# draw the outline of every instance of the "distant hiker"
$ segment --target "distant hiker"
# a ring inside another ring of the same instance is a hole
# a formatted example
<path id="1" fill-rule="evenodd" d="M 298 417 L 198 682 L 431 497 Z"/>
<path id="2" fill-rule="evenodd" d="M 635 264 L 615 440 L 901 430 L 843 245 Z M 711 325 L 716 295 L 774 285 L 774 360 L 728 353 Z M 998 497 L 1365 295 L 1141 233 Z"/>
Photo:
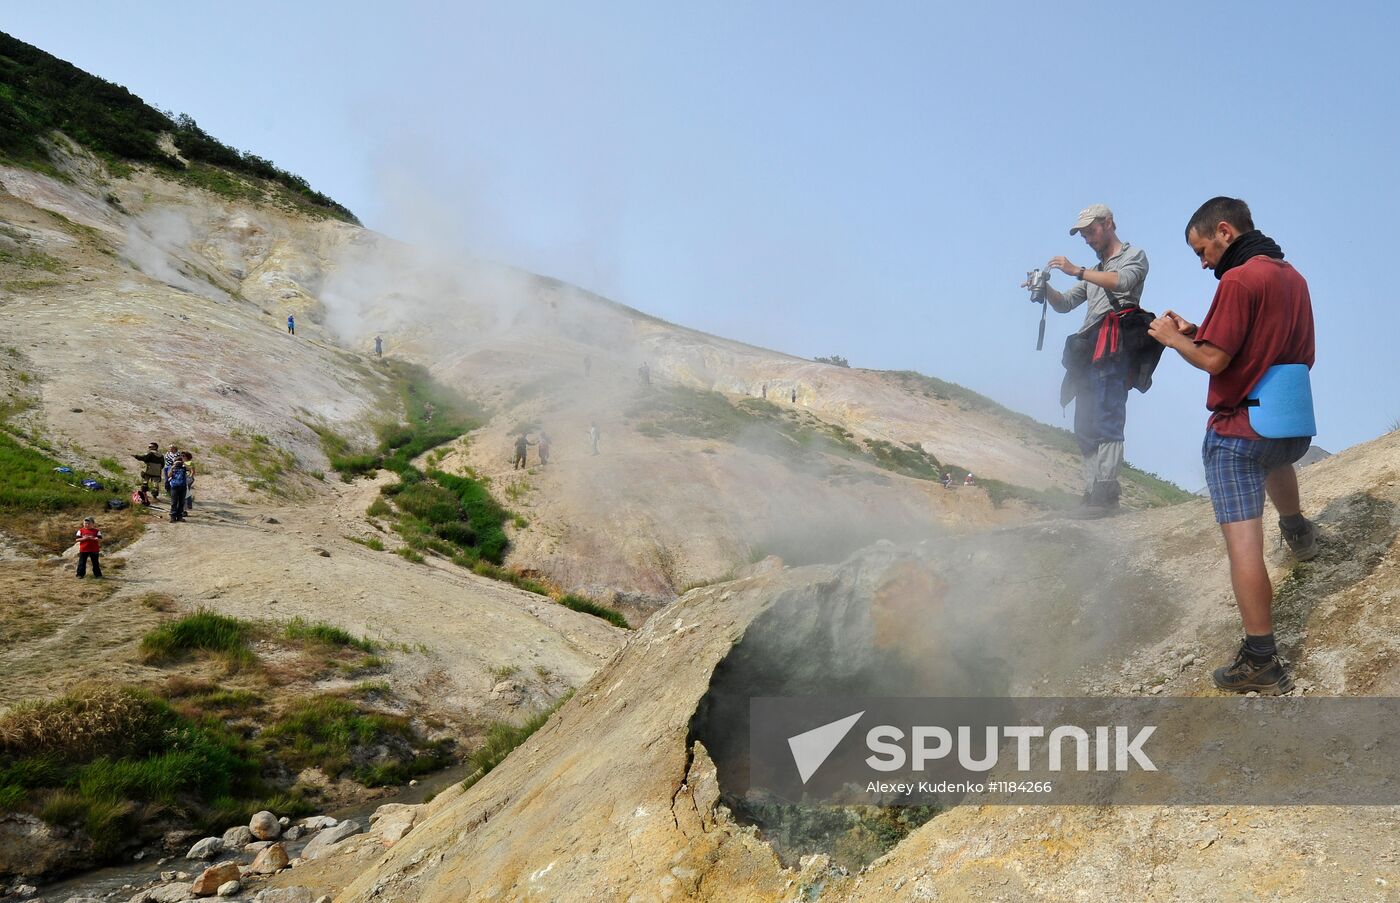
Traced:
<path id="1" fill-rule="evenodd" d="M 761 398 L 767 399 L 768 389 L 768 385 L 766 382 L 761 385 Z"/>
<path id="2" fill-rule="evenodd" d="M 100 543 L 102 536 L 93 517 L 85 517 L 76 535 L 79 553 L 76 571 L 76 578 L 81 579 L 85 576 L 88 563 L 90 560 L 94 579 L 103 579 L 100 564 Z"/>
<path id="3" fill-rule="evenodd" d="M 1214 670 L 1212 680 L 1222 690 L 1276 695 L 1291 692 L 1294 681 L 1278 655 L 1272 619 L 1273 590 L 1263 555 L 1263 510 L 1266 493 L 1278 511 L 1280 532 L 1297 560 L 1306 561 L 1318 554 L 1316 527 L 1302 515 L 1294 463 L 1304 455 L 1315 432 L 1308 373 L 1315 360 L 1314 324 L 1308 283 L 1288 262 L 1278 244 L 1255 229 L 1248 205 L 1241 199 L 1215 197 L 1201 206 L 1187 223 L 1186 240 L 1205 268 L 1212 268 L 1219 283 L 1207 314 L 1199 327 L 1169 310 L 1151 324 L 1151 337 L 1178 352 L 1187 363 L 1210 374 L 1206 406 L 1210 411 L 1203 449 L 1206 479 L 1216 519 L 1224 537 L 1234 591 L 1246 636 L 1234 662 Z"/>
<path id="4" fill-rule="evenodd" d="M 590 356 L 586 355 L 583 360 L 583 366 L 585 374 L 585 378 L 591 376 L 592 361 Z"/>
<path id="5" fill-rule="evenodd" d="M 193 495 L 193 489 L 195 481 L 195 471 L 192 453 L 188 451 L 183 451 L 181 455 L 186 473 L 186 494 L 184 503 L 184 507 L 186 511 L 193 507 L 194 498 Z"/>
<path id="6" fill-rule="evenodd" d="M 537 443 L 539 456 L 541 465 L 547 465 L 551 446 L 550 439 L 546 433 L 541 430 Z"/>
<path id="7" fill-rule="evenodd" d="M 975 478 L 973 472 L 968 472 L 965 477 L 963 483 L 964 486 L 975 486 L 976 484 Z"/>
<path id="8" fill-rule="evenodd" d="M 185 504 L 188 487 L 188 475 L 185 468 L 183 459 L 176 461 L 172 466 L 167 476 L 167 484 L 171 494 L 170 511 L 170 519 L 171 523 L 185 520 Z"/>
<path id="9" fill-rule="evenodd" d="M 791 391 L 791 403 L 795 405 L 797 403 L 797 399 L 798 393 L 795 387 Z"/>
<path id="10" fill-rule="evenodd" d="M 375 338 L 374 343 L 375 352 L 376 356 L 382 357 L 383 342 L 382 337 L 377 335 Z"/>
<path id="11" fill-rule="evenodd" d="M 146 496 L 148 492 L 152 498 L 158 498 L 163 478 L 164 458 L 159 452 L 159 443 L 151 442 L 146 453 L 141 455 L 132 455 L 135 459 L 143 463 L 142 480 L 141 487 L 139 491 L 142 497 L 141 504 L 149 504 L 149 500 Z"/>
<path id="12" fill-rule="evenodd" d="M 1123 461 L 1127 394 L 1132 387 L 1146 392 L 1161 352 L 1146 335 L 1151 317 L 1140 312 L 1141 296 L 1149 265 L 1144 251 L 1118 239 L 1113 213 L 1105 204 L 1094 204 L 1082 210 L 1069 235 L 1079 234 L 1100 259 L 1093 267 L 1078 266 L 1062 256 L 1052 257 L 1047 265 L 1079 280 L 1064 293 L 1047 287 L 1046 299 L 1057 312 L 1066 313 L 1087 302 L 1085 318 L 1080 330 L 1066 341 L 1063 359 L 1067 371 L 1061 389 L 1061 406 L 1075 400 L 1075 435 L 1081 451 L 1085 491 L 1082 505 L 1073 517 L 1099 517 L 1118 512 L 1121 487 L 1118 478 Z"/>
<path id="13" fill-rule="evenodd" d="M 293 315 L 289 314 L 287 318 L 287 325 L 288 333 L 295 336 L 295 319 Z"/>
<path id="14" fill-rule="evenodd" d="M 596 422 L 590 422 L 589 435 L 591 447 L 591 454 L 595 456 L 599 454 L 598 446 L 600 435 Z"/>
<path id="15" fill-rule="evenodd" d="M 527 452 L 529 445 L 534 444 L 529 441 L 526 433 L 521 433 L 515 443 L 515 456 L 513 469 L 519 469 L 527 467 Z"/>
<path id="16" fill-rule="evenodd" d="M 640 378 L 644 385 L 650 386 L 651 382 L 650 369 L 648 363 L 644 361 L 638 369 Z"/>
<path id="17" fill-rule="evenodd" d="M 945 489 L 952 489 L 952 480 L 953 480 L 951 472 L 944 472 L 941 479 L 941 482 Z"/>

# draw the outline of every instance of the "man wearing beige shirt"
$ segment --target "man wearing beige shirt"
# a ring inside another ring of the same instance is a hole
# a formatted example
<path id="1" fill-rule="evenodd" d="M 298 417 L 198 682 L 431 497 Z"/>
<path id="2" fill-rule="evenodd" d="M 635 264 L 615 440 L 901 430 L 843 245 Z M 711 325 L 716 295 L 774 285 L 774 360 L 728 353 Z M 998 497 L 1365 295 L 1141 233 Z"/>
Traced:
<path id="1" fill-rule="evenodd" d="M 1131 356 L 1117 352 L 1117 318 L 1124 312 L 1139 308 L 1148 265 L 1145 252 L 1119 239 L 1113 214 L 1106 205 L 1096 204 L 1082 210 L 1069 234 L 1080 234 L 1099 259 L 1092 267 L 1077 265 L 1064 256 L 1053 257 L 1046 266 L 1075 277 L 1076 283 L 1064 293 L 1047 287 L 1047 301 L 1057 312 L 1066 313 L 1087 302 L 1084 322 L 1078 334 L 1090 354 L 1082 371 L 1072 372 L 1070 382 L 1075 403 L 1075 433 L 1083 458 L 1084 504 L 1075 516 L 1100 517 L 1117 512 L 1121 490 L 1118 477 L 1123 461 L 1127 393 L 1134 383 Z"/>

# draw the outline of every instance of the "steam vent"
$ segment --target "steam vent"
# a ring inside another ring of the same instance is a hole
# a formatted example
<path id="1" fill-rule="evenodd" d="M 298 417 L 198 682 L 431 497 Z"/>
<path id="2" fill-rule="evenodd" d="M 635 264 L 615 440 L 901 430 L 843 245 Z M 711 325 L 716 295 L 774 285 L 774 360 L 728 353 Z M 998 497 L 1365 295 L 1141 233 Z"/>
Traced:
<path id="1" fill-rule="evenodd" d="M 412 846 L 390 851 L 377 875 L 365 875 L 347 890 L 344 900 L 459 900 L 469 884 L 472 899 L 569 899 L 571 890 L 585 886 L 608 899 L 692 897 L 712 881 L 716 900 L 780 900 L 798 883 L 850 882 L 849 874 L 936 813 L 926 811 L 867 813 L 838 811 L 823 824 L 793 827 L 803 813 L 744 802 L 748 696 L 887 693 L 960 695 L 1053 694 L 1075 685 L 1124 634 L 1153 637 L 1172 623 L 1173 608 L 1147 574 L 1121 565 L 1110 575 L 1058 565 L 1091 539 L 1077 528 L 1058 525 L 1003 531 L 904 548 L 880 542 L 840 565 L 780 570 L 773 559 L 754 567 L 755 575 L 692 592 L 637 633 L 626 649 L 493 775 L 424 823 Z"/>

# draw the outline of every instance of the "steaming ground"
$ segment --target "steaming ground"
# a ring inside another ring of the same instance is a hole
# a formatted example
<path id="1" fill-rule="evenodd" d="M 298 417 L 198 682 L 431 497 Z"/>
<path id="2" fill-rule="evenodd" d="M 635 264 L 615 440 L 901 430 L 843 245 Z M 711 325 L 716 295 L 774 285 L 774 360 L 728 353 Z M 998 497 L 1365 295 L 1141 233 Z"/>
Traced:
<path id="1" fill-rule="evenodd" d="M 194 517 L 184 525 L 155 524 L 123 557 L 111 590 L 73 589 L 68 571 L 35 555 L 31 536 L 7 536 L 0 574 L 12 614 L 36 628 L 0 652 L 4 702 L 61 692 L 84 678 L 143 679 L 133 646 L 157 615 L 141 601 L 152 593 L 239 616 L 320 619 L 394 643 L 389 679 L 404 697 L 453 724 L 524 712 L 581 686 L 562 716 L 348 890 L 345 899 L 370 899 L 374 885 L 418 888 L 426 899 L 499 898 L 568 898 L 789 899 L 795 890 L 825 899 L 1258 899 L 1367 899 L 1394 886 L 1393 813 L 1349 810 L 962 810 L 929 823 L 860 877 L 838 876 L 819 859 L 786 871 L 762 839 L 727 816 L 715 764 L 689 733 L 714 669 L 775 599 L 829 598 L 841 575 L 832 562 L 879 539 L 923 547 L 928 566 L 892 573 L 869 621 L 871 642 L 923 668 L 932 688 L 950 673 L 1002 692 L 1210 693 L 1208 672 L 1234 645 L 1237 629 L 1220 542 L 1203 502 L 1086 525 L 1026 523 L 1024 509 L 994 507 L 982 490 L 950 492 L 841 452 L 839 434 L 921 445 L 944 461 L 1030 488 L 1074 487 L 1078 463 L 992 416 L 910 388 L 892 375 L 821 365 L 674 327 L 554 282 L 501 268 L 430 257 L 355 227 L 219 198 L 145 173 L 110 181 L 92 160 L 73 159 L 72 182 L 0 167 L 0 313 L 6 328 L 0 375 L 19 409 L 9 422 L 79 464 L 125 463 L 151 439 L 193 445 L 200 466 Z M 510 562 L 597 597 L 618 599 L 637 622 L 696 583 L 735 579 L 695 590 L 628 638 L 602 622 L 435 561 L 420 566 L 349 541 L 377 534 L 363 515 L 378 486 L 335 483 L 310 422 L 364 443 L 393 404 L 385 369 L 367 353 L 379 333 L 389 354 L 420 362 L 490 408 L 491 418 L 442 462 L 475 469 L 529 525 L 514 531 Z M 1281 582 L 1280 635 L 1310 693 L 1394 692 L 1398 441 L 1392 436 L 1308 468 L 1302 492 L 1325 529 L 1320 562 L 1294 570 L 1279 551 L 1273 563 Z M 512 471 L 510 441 L 520 428 L 555 438 L 551 465 Z M 847 666 L 845 646 L 815 656 L 808 632 L 777 630 L 783 660 Z M 767 385 L 770 405 L 742 422 L 725 412 Z M 520 687 L 500 689 L 492 671 L 521 666 Z M 590 421 L 602 432 L 599 457 L 587 447 Z M 1094 581 L 1108 563 L 1119 569 L 1104 589 Z M 774 440 L 775 430 L 804 438 L 798 448 Z M 298 316 L 300 336 L 285 335 L 286 314 Z M 651 388 L 635 371 L 649 362 Z"/>

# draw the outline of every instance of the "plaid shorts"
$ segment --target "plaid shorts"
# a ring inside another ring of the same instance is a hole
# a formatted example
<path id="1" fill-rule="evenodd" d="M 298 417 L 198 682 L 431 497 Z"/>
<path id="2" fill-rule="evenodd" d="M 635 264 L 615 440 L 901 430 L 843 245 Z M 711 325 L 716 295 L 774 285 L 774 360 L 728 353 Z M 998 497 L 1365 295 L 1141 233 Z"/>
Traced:
<path id="1" fill-rule="evenodd" d="M 1279 439 L 1250 439 L 1222 436 L 1207 428 L 1202 451 L 1207 483 L 1217 522 L 1223 524 L 1262 517 L 1265 497 L 1265 480 L 1268 473 L 1282 466 L 1292 465 L 1305 454 L 1311 443 L 1310 437 Z"/>

